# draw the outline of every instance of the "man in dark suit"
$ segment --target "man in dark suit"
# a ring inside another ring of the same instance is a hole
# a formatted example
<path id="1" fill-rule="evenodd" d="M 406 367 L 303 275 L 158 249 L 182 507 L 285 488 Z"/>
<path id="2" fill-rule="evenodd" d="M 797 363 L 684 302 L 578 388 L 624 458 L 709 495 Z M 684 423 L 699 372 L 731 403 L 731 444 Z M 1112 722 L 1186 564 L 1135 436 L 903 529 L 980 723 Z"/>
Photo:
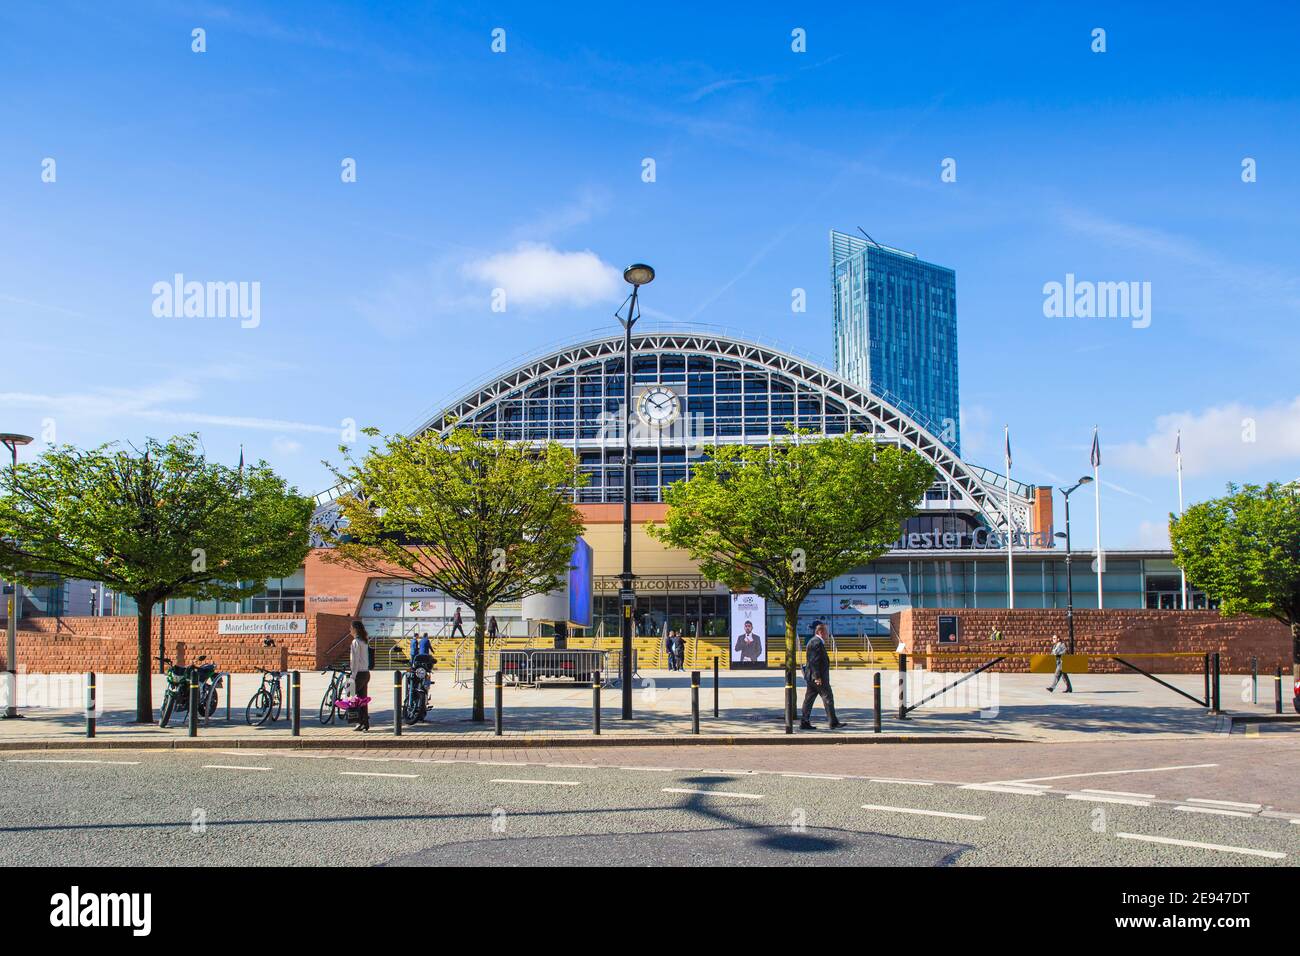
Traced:
<path id="1" fill-rule="evenodd" d="M 806 662 L 803 669 L 806 683 L 806 689 L 802 710 L 800 729 L 807 730 L 817 729 L 810 720 L 815 699 L 820 695 L 832 730 L 846 725 L 837 719 L 830 680 L 830 662 L 825 643 L 826 625 L 819 621 L 814 624 L 814 636 L 805 644 Z"/>

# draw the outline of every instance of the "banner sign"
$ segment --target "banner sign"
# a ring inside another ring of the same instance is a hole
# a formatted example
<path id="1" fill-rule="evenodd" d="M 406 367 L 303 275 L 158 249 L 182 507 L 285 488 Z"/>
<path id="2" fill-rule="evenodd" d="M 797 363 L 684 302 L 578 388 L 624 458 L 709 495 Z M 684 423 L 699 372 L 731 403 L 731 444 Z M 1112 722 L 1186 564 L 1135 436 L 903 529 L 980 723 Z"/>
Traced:
<path id="1" fill-rule="evenodd" d="M 307 634 L 307 620 L 303 619 L 264 619 L 260 620 L 238 619 L 218 620 L 218 634 L 225 635 L 291 634 Z"/>
<path id="2" fill-rule="evenodd" d="M 731 598 L 731 668 L 767 668 L 766 611 L 766 601 L 761 596 L 750 593 L 732 593 Z"/>

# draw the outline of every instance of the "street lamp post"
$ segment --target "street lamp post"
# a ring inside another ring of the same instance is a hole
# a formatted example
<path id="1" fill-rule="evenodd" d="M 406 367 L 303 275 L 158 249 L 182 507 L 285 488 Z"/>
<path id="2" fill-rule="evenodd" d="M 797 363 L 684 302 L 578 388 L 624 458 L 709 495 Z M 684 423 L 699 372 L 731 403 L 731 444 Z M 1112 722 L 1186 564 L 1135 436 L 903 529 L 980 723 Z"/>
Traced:
<path id="1" fill-rule="evenodd" d="M 9 692 L 8 703 L 3 714 L 3 719 L 13 719 L 21 717 L 17 710 L 16 629 L 17 615 L 21 606 L 21 585 L 16 578 L 12 581 L 13 591 L 7 614 L 7 634 L 6 657 Z M 10 433 L 0 434 L 0 442 L 11 451 L 11 472 L 16 475 L 17 449 L 32 442 L 32 436 Z"/>
<path id="2" fill-rule="evenodd" d="M 615 312 L 625 330 L 624 371 L 625 387 L 623 472 L 623 568 L 620 576 L 621 646 L 620 672 L 622 695 L 622 720 L 631 720 L 633 715 L 632 692 L 632 652 L 635 594 L 633 587 L 634 576 L 632 570 L 632 523 L 631 516 L 632 494 L 631 448 L 632 404 L 632 345 L 631 330 L 639 315 L 638 298 L 639 288 L 653 281 L 655 274 L 653 267 L 638 262 L 624 269 L 624 278 L 633 288 L 626 302 L 627 317 Z"/>
<path id="3" fill-rule="evenodd" d="M 1073 595 L 1072 584 L 1070 526 L 1069 496 L 1081 486 L 1092 482 L 1092 477 L 1085 476 L 1080 478 L 1076 484 L 1062 491 L 1065 501 L 1065 522 L 1066 530 L 1064 535 L 1057 533 L 1056 538 L 1064 537 L 1066 550 L 1065 558 L 1067 583 L 1067 622 L 1069 651 L 1072 655 L 1075 651 L 1075 636 L 1073 610 Z"/>

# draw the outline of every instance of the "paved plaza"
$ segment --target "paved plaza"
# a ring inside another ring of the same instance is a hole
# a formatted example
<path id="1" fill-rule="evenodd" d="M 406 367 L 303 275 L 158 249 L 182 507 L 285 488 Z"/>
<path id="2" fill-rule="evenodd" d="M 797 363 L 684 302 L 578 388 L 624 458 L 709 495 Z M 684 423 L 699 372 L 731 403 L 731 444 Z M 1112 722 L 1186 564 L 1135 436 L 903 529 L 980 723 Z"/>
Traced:
<path id="1" fill-rule="evenodd" d="M 1144 677 L 1129 674 L 1077 675 L 1074 694 L 1048 693 L 1043 675 L 985 673 L 898 719 L 898 673 L 882 672 L 882 736 L 889 738 L 1036 741 L 1202 736 L 1229 732 L 1233 722 Z M 719 716 L 713 717 L 714 692 L 711 673 L 702 674 L 700 692 L 700 736 L 716 738 L 785 738 L 782 705 L 783 674 L 723 672 L 718 687 Z M 621 690 L 613 685 L 602 689 L 601 732 L 607 738 L 681 739 L 692 735 L 690 674 L 650 670 L 634 680 L 634 720 L 620 720 Z M 560 683 L 539 687 L 505 687 L 502 735 L 568 741 L 593 735 L 593 692 L 591 686 Z M 73 741 L 84 737 L 83 675 L 25 675 L 19 680 L 23 720 L 0 721 L 0 747 L 44 741 Z M 486 723 L 470 721 L 470 689 L 454 685 L 451 673 L 438 673 L 427 720 L 402 729 L 405 737 L 474 740 L 494 737 L 493 686 L 485 687 Z M 183 714 L 168 729 L 134 724 L 134 675 L 100 675 L 97 732 L 100 741 L 162 741 L 187 737 Z M 813 712 L 819 731 L 795 733 L 798 740 L 873 738 L 872 670 L 836 671 L 833 684 L 844 730 L 828 731 L 819 703 Z M 244 710 L 260 682 L 260 675 L 235 674 L 228 719 L 226 689 L 222 688 L 219 709 L 199 737 L 262 742 L 291 737 L 286 707 L 277 720 L 250 727 Z M 338 721 L 323 727 L 318 716 L 327 678 L 319 673 L 303 673 L 301 735 L 308 740 L 363 737 Z M 1226 714 L 1263 716 L 1273 713 L 1273 680 L 1260 678 L 1257 703 L 1253 703 L 1250 677 L 1223 676 L 1221 703 Z M 392 672 L 377 672 L 372 680 L 372 729 L 365 739 L 392 737 Z M 908 700 L 916 701 L 954 681 L 959 675 L 914 670 L 909 676 Z M 1195 697 L 1205 693 L 1201 675 L 1166 675 L 1161 678 Z M 160 706 L 164 679 L 154 676 L 155 718 Z"/>

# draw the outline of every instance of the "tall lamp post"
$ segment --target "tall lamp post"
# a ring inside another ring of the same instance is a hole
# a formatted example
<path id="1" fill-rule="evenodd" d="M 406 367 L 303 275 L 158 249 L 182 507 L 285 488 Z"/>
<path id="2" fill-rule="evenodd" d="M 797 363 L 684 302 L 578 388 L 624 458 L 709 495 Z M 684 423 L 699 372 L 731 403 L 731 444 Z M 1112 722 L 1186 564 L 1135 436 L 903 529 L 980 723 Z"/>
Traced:
<path id="1" fill-rule="evenodd" d="M 3 714 L 3 719 L 15 719 L 23 716 L 18 713 L 16 701 L 17 694 L 16 647 L 16 625 L 17 615 L 21 606 L 21 586 L 16 577 L 13 583 L 13 591 L 7 614 L 7 668 L 9 701 Z M 11 451 L 11 470 L 16 473 L 18 447 L 30 444 L 33 440 L 32 436 L 10 433 L 0 434 L 0 442 Z"/>
<path id="2" fill-rule="evenodd" d="M 1065 539 L 1066 553 L 1065 557 L 1067 584 L 1067 622 L 1069 651 L 1072 655 L 1075 651 L 1075 636 L 1073 612 L 1073 600 L 1071 558 L 1069 495 L 1083 485 L 1090 484 L 1093 479 L 1089 476 L 1083 476 L 1071 487 L 1062 491 L 1065 501 L 1065 524 L 1066 530 L 1064 534 L 1057 532 L 1055 537 Z"/>
<path id="3" fill-rule="evenodd" d="M 639 316 L 638 295 L 640 287 L 649 284 L 655 277 L 655 270 L 647 264 L 635 263 L 624 269 L 623 277 L 633 288 L 624 305 L 627 311 L 626 319 L 619 311 L 615 313 L 625 331 L 624 368 L 625 390 L 623 472 L 623 569 L 620 576 L 621 644 L 620 672 L 622 695 L 622 720 L 631 720 L 633 715 L 632 692 L 632 653 L 635 595 L 633 587 L 634 576 L 632 570 L 632 521 L 631 516 L 632 494 L 631 445 L 632 389 L 633 383 L 631 330 Z"/>

